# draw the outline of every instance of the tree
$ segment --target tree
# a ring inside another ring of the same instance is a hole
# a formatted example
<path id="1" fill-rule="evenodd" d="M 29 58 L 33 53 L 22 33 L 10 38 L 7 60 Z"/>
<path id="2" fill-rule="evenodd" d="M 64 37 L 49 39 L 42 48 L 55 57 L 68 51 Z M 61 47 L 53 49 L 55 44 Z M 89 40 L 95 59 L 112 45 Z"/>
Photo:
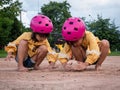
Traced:
<path id="1" fill-rule="evenodd" d="M 118 29 L 117 25 L 116 27 L 113 20 L 112 24 L 111 22 L 110 24 L 110 19 L 109 18 L 105 19 L 101 18 L 103 17 L 98 15 L 97 18 L 98 19 L 87 23 L 88 30 L 92 31 L 93 33 L 101 39 L 105 39 L 109 40 L 111 49 L 113 51 L 117 50 L 116 49 L 120 51 L 120 31 L 116 29 Z"/>
<path id="2" fill-rule="evenodd" d="M 4 6 L 5 4 L 9 4 L 12 0 L 1 0 L 0 3 L 0 8 Z"/>
<path id="3" fill-rule="evenodd" d="M 7 37 L 10 37 L 9 41 L 13 41 L 15 39 L 22 33 L 21 29 L 21 25 L 22 25 L 20 21 L 16 18 L 14 18 L 14 22 L 11 26 L 12 28 L 10 30 L 9 36 Z"/>
<path id="4" fill-rule="evenodd" d="M 3 5 L 0 5 L 4 8 L 0 9 L 0 14 L 1 12 L 0 16 L 2 17 L 2 16 L 6 17 L 10 17 L 8 18 L 13 19 L 20 14 L 21 8 L 21 4 L 23 3 L 21 3 L 17 0 L 13 2 L 13 0 L 3 0 Z"/>
<path id="5" fill-rule="evenodd" d="M 21 3 L 17 0 L 13 2 L 13 0 L 1 0 L 0 3 L 0 42 L 1 40 L 0 45 L 0 50 L 2 46 L 3 48 L 5 44 L 6 45 L 9 41 L 11 41 L 19 35 L 21 34 L 20 28 L 22 27 L 19 25 L 22 25 L 20 21 L 17 20 L 17 16 L 19 15 L 21 8 L 21 4 L 23 3 Z"/>
<path id="6" fill-rule="evenodd" d="M 10 31 L 12 27 L 11 27 L 13 23 L 13 21 L 6 17 L 2 18 L 0 16 L 0 49 L 4 47 L 4 46 L 9 40 L 8 36 L 9 36 Z"/>
<path id="7" fill-rule="evenodd" d="M 43 5 L 41 8 L 41 10 L 42 14 L 47 15 L 52 21 L 54 25 L 54 31 L 50 34 L 53 36 L 50 36 L 50 39 L 49 37 L 51 45 L 53 46 L 54 42 L 55 40 L 56 42 L 56 39 L 63 37 L 61 35 L 61 31 L 62 25 L 67 18 L 70 17 L 71 17 L 71 15 L 69 11 L 70 6 L 71 8 L 70 4 L 65 1 L 61 3 L 49 1 L 51 2 L 48 4 Z"/>

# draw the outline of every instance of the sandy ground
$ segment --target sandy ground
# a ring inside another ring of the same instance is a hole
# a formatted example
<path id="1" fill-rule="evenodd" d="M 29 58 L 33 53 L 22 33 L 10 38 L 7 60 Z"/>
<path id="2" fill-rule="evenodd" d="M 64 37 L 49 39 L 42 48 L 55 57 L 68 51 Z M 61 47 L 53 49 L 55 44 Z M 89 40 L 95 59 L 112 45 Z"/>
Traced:
<path id="1" fill-rule="evenodd" d="M 96 71 L 94 70 L 94 66 L 90 66 L 84 71 L 67 71 L 67 72 L 63 70 L 60 63 L 58 61 L 57 64 L 58 68 L 52 71 L 49 71 L 45 69 L 44 68 L 48 66 L 47 60 L 44 60 L 40 66 L 41 68 L 42 69 L 37 71 L 33 70 L 29 72 L 20 72 L 16 71 L 17 65 L 17 64 L 14 60 L 10 61 L 4 61 L 4 59 L 2 58 L 0 58 L 0 90 L 120 90 L 120 56 L 108 56 L 102 66 L 102 70 L 100 71 Z"/>

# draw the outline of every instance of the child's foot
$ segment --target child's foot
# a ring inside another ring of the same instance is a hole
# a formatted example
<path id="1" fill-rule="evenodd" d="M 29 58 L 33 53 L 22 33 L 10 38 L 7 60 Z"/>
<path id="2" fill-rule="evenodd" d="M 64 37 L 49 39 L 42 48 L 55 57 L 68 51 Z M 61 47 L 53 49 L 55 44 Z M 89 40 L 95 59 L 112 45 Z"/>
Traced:
<path id="1" fill-rule="evenodd" d="M 18 67 L 18 71 L 21 72 L 28 72 L 29 71 L 28 68 L 22 67 Z"/>
<path id="2" fill-rule="evenodd" d="M 101 70 L 101 65 L 96 65 L 95 68 L 96 72 L 97 71 Z"/>

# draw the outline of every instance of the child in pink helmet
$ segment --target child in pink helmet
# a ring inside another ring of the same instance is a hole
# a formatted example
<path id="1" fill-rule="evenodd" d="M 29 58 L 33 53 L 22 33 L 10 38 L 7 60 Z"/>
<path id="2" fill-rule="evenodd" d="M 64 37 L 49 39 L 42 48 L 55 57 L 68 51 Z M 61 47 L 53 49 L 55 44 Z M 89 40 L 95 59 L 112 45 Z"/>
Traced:
<path id="1" fill-rule="evenodd" d="M 66 42 L 66 43 L 63 50 L 59 53 L 59 59 L 64 62 L 62 63 L 65 69 L 72 68 L 70 69 L 77 70 L 83 70 L 87 68 L 87 66 L 95 64 L 95 69 L 98 70 L 99 70 L 101 65 L 105 59 L 109 52 L 110 48 L 110 46 L 108 40 L 101 40 L 101 41 L 96 37 L 94 36 L 92 32 L 88 31 L 86 31 L 86 26 L 82 19 L 74 17 L 70 17 L 72 18 L 68 18 L 64 23 L 62 29 L 62 35 Z M 77 65 L 69 67 L 67 63 L 69 59 L 71 59 L 73 56 L 77 62 Z"/>
<path id="2" fill-rule="evenodd" d="M 47 16 L 43 15 L 37 15 L 33 17 L 30 24 L 30 29 L 31 27 L 32 32 L 25 32 L 21 35 L 15 40 L 14 41 L 9 43 L 5 48 L 5 50 L 6 50 L 8 54 L 6 58 L 6 60 L 10 60 L 8 59 L 16 57 L 15 58 L 15 59 L 18 63 L 18 71 L 29 71 L 29 67 L 30 69 L 31 67 L 36 70 L 39 70 L 40 69 L 39 66 L 45 57 L 48 56 L 50 60 L 51 59 L 55 59 L 54 54 L 55 56 L 55 52 L 53 52 L 47 39 L 47 38 L 52 31 L 53 30 L 53 26 L 52 22 Z"/>

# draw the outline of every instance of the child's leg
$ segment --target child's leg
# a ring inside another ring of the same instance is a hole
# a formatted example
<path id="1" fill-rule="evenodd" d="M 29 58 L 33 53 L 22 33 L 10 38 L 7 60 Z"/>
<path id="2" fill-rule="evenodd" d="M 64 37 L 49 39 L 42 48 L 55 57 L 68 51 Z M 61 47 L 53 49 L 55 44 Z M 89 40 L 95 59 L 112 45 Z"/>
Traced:
<path id="1" fill-rule="evenodd" d="M 99 70 L 101 65 L 107 56 L 109 52 L 110 46 L 108 41 L 106 40 L 102 40 L 100 44 L 99 45 L 99 49 L 100 47 L 101 54 L 95 67 L 96 70 Z"/>
<path id="2" fill-rule="evenodd" d="M 72 51 L 75 58 L 78 62 L 78 64 L 72 66 L 72 69 L 75 70 L 82 70 L 86 69 L 89 64 L 88 63 L 84 63 L 84 62 L 86 58 L 86 50 L 82 47 L 72 47 Z"/>
<path id="3" fill-rule="evenodd" d="M 41 45 L 37 50 L 37 54 L 31 58 L 34 60 L 35 60 L 36 63 L 35 64 L 34 69 L 38 70 L 39 68 L 40 70 L 39 66 L 43 60 L 46 56 L 48 52 L 47 47 L 45 45 Z"/>
<path id="4" fill-rule="evenodd" d="M 23 66 L 23 62 L 27 56 L 28 54 L 28 42 L 24 40 L 21 40 L 18 47 L 18 53 L 17 51 L 18 57 L 18 71 L 28 71 L 28 68 L 26 68 Z"/>
<path id="5" fill-rule="evenodd" d="M 80 46 L 81 47 L 76 47 L 72 46 L 72 53 L 75 58 L 77 61 L 84 62 L 84 61 L 86 58 L 86 50 L 85 50 Z"/>

